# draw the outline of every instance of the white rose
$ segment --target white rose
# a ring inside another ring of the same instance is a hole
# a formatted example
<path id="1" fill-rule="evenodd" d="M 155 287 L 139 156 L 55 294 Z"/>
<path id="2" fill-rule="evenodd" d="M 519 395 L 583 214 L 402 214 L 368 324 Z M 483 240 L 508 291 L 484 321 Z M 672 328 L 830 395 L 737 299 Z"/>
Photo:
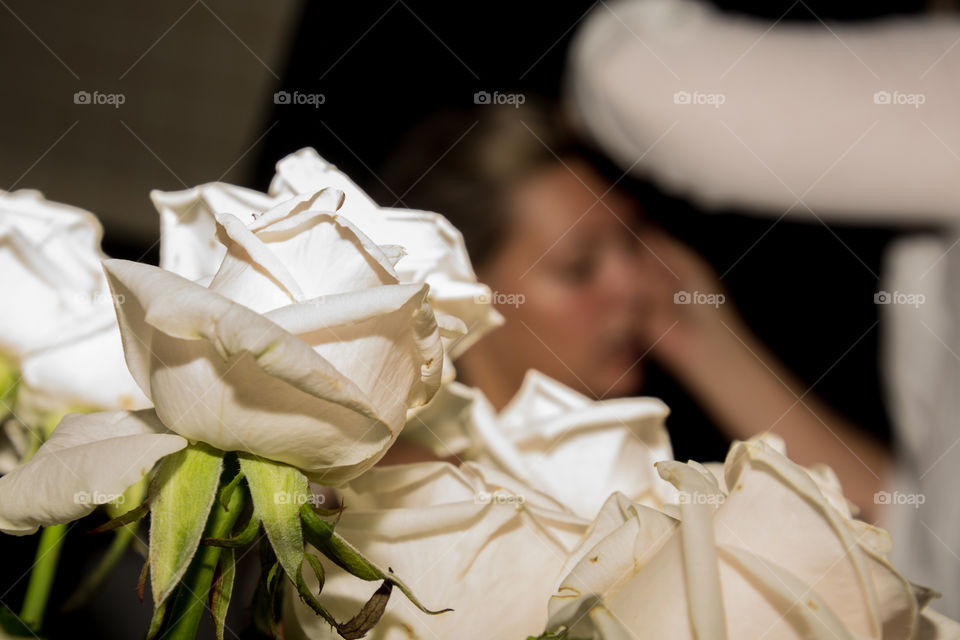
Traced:
<path id="1" fill-rule="evenodd" d="M 113 301 L 100 264 L 105 257 L 100 248 L 102 228 L 92 213 L 46 200 L 37 191 L 19 191 L 11 193 L 0 192 L 0 296 L 4 301 L 4 313 L 0 315 L 0 356 L 21 374 L 16 412 L 30 427 L 48 415 L 71 409 L 134 409 L 149 406 L 124 364 Z"/>
<path id="2" fill-rule="evenodd" d="M 161 216 L 161 266 L 195 281 L 212 277 L 226 249 L 213 240 L 216 214 L 229 213 L 248 223 L 268 208 L 295 197 L 309 195 L 328 187 L 342 191 L 347 196 L 337 212 L 340 217 L 349 221 L 375 243 L 382 246 L 399 245 L 405 253 L 394 266 L 400 283 L 426 283 L 430 285 L 430 303 L 437 311 L 459 318 L 469 331 L 444 345 L 449 356 L 456 357 L 489 330 L 503 323 L 503 319 L 491 305 L 489 288 L 478 283 L 460 233 L 442 215 L 424 211 L 378 207 L 353 181 L 322 158 L 311 148 L 305 148 L 281 160 L 267 194 L 222 183 L 210 183 L 180 192 L 152 192 L 151 197 Z"/>
<path id="3" fill-rule="evenodd" d="M 395 439 L 406 419 L 408 408 L 426 403 L 438 389 L 443 359 L 438 326 L 423 284 L 400 284 L 393 266 L 394 254 L 387 253 L 335 212 L 343 198 L 342 192 L 327 188 L 307 198 L 297 198 L 275 207 L 247 225 L 231 214 L 217 214 L 218 238 L 227 247 L 225 256 L 208 289 L 160 269 L 115 260 L 105 263 L 113 292 L 127 301 L 117 306 L 128 365 L 167 427 L 189 439 L 202 440 L 222 450 L 244 450 L 295 466 L 320 483 L 336 484 L 349 479 L 373 465 Z"/>
<path id="4" fill-rule="evenodd" d="M 891 543 L 887 534 L 834 508 L 809 473 L 761 441 L 735 443 L 725 463 L 725 492 L 703 465 L 666 462 L 657 464 L 661 474 L 675 484 L 680 493 L 679 520 L 614 495 L 605 506 L 592 529 L 591 535 L 571 558 L 572 570 L 551 602 L 549 628 L 568 625 L 571 637 L 600 639 L 627 638 L 895 638 L 935 637 L 918 632 L 928 626 L 921 613 L 932 592 L 912 585 L 885 560 Z"/>
<path id="5" fill-rule="evenodd" d="M 433 609 L 454 609 L 437 615 L 426 615 L 402 598 L 391 598 L 382 619 L 367 636 L 372 640 L 452 638 L 486 640 L 490 638 L 523 638 L 542 629 L 547 617 L 547 600 L 557 585 L 563 563 L 588 524 L 550 499 L 495 471 L 467 463 L 459 469 L 443 462 L 376 468 L 353 482 L 341 498 L 346 506 L 335 530 L 372 561 L 391 567 L 415 591 L 420 602 Z M 364 583 L 329 565 L 320 601 L 339 621 L 353 616 L 378 586 L 374 583 Z M 337 638 L 333 630 L 293 595 L 286 600 L 285 631 L 290 637 Z M 316 592 L 315 578 L 310 587 Z"/>
<path id="6" fill-rule="evenodd" d="M 330 486 L 347 481 L 375 464 L 403 428 L 409 408 L 428 402 L 439 386 L 444 355 L 437 320 L 427 300 L 426 284 L 399 284 L 392 263 L 396 256 L 385 252 L 334 212 L 344 195 L 331 189 L 281 204 L 246 225 L 230 214 L 218 215 L 218 238 L 228 249 L 209 289 L 160 268 L 121 260 L 103 262 L 114 297 L 127 364 L 135 380 L 155 404 L 154 419 L 138 419 L 138 434 L 150 436 L 168 449 L 198 440 L 225 451 L 244 451 L 296 467 L 313 480 Z M 89 437 L 91 421 L 119 421 L 113 413 L 66 418 L 57 429 L 63 443 L 82 442 L 81 453 L 95 463 L 64 474 L 64 454 L 44 447 L 28 464 L 0 479 L 0 529 L 12 534 L 30 533 L 39 525 L 63 521 L 58 514 L 84 515 L 83 506 L 61 503 L 70 488 L 115 493 L 116 483 L 100 489 L 103 478 L 129 477 L 131 460 L 116 455 L 118 439 Z M 156 456 L 146 464 L 134 464 L 137 478 L 148 472 Z M 451 334 L 459 328 L 456 319 L 442 318 Z M 111 432 L 98 426 L 97 437 Z"/>
<path id="7" fill-rule="evenodd" d="M 634 501 L 658 505 L 673 500 L 676 493 L 672 486 L 660 478 L 654 467 L 655 462 L 674 458 L 664 422 L 670 411 L 660 399 L 645 397 L 595 401 L 534 370 L 529 370 L 517 394 L 498 415 L 480 391 L 457 383 L 446 386 L 432 403 L 409 422 L 409 436 L 432 448 L 440 455 L 456 454 L 497 468 L 557 500 L 582 517 L 592 519 L 612 492 L 620 491 Z"/>

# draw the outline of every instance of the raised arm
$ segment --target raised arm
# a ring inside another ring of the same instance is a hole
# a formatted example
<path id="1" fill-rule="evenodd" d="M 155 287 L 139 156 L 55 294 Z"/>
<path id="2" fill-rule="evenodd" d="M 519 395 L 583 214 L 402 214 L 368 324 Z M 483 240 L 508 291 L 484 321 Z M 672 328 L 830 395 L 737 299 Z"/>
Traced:
<path id="1" fill-rule="evenodd" d="M 599 4 L 583 27 L 572 49 L 569 86 L 575 118 L 621 165 L 709 208 L 733 207 L 770 215 L 815 220 L 811 210 L 823 220 L 873 223 L 940 223 L 960 218 L 960 23 L 952 17 L 899 18 L 854 25 L 829 25 L 813 20 L 802 24 L 766 21 L 723 13 L 694 0 L 631 0 Z"/>

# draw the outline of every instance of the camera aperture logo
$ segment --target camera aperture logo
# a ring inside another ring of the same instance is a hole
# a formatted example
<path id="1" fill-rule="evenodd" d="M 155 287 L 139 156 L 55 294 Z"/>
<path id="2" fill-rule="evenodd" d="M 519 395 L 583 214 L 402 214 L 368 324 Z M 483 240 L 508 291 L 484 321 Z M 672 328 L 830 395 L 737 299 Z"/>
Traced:
<path id="1" fill-rule="evenodd" d="M 721 493 L 712 493 L 680 491 L 677 497 L 677 504 L 709 505 L 718 506 L 725 501 L 725 496 Z"/>
<path id="2" fill-rule="evenodd" d="M 475 301 L 479 304 L 488 304 L 492 303 L 499 306 L 511 306 L 517 308 L 526 302 L 526 296 L 521 293 L 508 293 L 496 291 L 487 293 L 483 293 L 476 296 Z"/>
<path id="3" fill-rule="evenodd" d="M 901 292 L 896 290 L 892 292 L 882 290 L 874 293 L 874 303 L 880 305 L 887 305 L 891 304 L 912 306 L 916 308 L 925 303 L 925 295 L 921 293 L 911 293 Z"/>
<path id="4" fill-rule="evenodd" d="M 673 94 L 673 103 L 677 105 L 698 105 L 711 106 L 717 109 L 726 102 L 726 98 L 725 94 L 717 92 L 712 93 L 696 91 L 678 91 Z"/>
<path id="5" fill-rule="evenodd" d="M 498 91 L 489 92 L 481 90 L 474 94 L 474 104 L 479 105 L 511 105 L 518 108 L 526 102 L 526 96 L 522 93 L 502 93 Z"/>
<path id="6" fill-rule="evenodd" d="M 290 92 L 286 91 L 275 91 L 273 100 L 275 105 L 308 105 L 317 108 L 326 102 L 325 94 L 319 93 L 304 93 L 297 91 Z"/>
<path id="7" fill-rule="evenodd" d="M 707 293 L 696 291 L 690 292 L 681 290 L 674 293 L 674 304 L 688 305 L 693 304 L 714 306 L 716 308 L 725 303 L 725 295 L 721 293 Z"/>
<path id="8" fill-rule="evenodd" d="M 74 503 L 80 505 L 100 505 L 110 503 L 120 505 L 124 503 L 126 498 L 122 493 L 118 494 L 113 494 L 96 491 L 91 492 L 85 491 L 74 492 L 73 499 Z"/>
<path id="9" fill-rule="evenodd" d="M 885 491 L 879 491 L 874 494 L 874 503 L 880 505 L 910 505 L 917 509 L 926 502 L 925 495 L 921 493 L 912 494 L 910 493 L 902 493 L 898 491 L 891 492 Z"/>
<path id="10" fill-rule="evenodd" d="M 107 305 L 116 306 L 125 304 L 125 294 L 114 294 L 100 291 L 94 292 L 76 292 L 70 297 L 79 304 Z"/>
<path id="11" fill-rule="evenodd" d="M 917 109 L 926 102 L 926 96 L 922 93 L 909 93 L 901 92 L 896 90 L 892 91 L 881 90 L 874 93 L 873 98 L 873 102 L 878 105 L 911 106 Z"/>
<path id="12" fill-rule="evenodd" d="M 498 490 L 494 492 L 481 491 L 474 495 L 474 501 L 476 504 L 485 505 L 491 504 L 496 505 L 502 505 L 518 507 L 522 506 L 525 502 L 525 496 Z"/>
<path id="13" fill-rule="evenodd" d="M 307 504 L 315 506 L 322 506 L 325 502 L 326 498 L 323 494 L 305 493 L 294 493 L 279 491 L 274 493 L 274 500 L 275 504 L 293 504 L 300 506 Z"/>
<path id="14" fill-rule="evenodd" d="M 77 105 L 105 105 L 112 106 L 117 109 L 126 102 L 126 96 L 122 93 L 104 93 L 97 91 L 90 92 L 83 90 L 73 93 L 73 102 Z"/>

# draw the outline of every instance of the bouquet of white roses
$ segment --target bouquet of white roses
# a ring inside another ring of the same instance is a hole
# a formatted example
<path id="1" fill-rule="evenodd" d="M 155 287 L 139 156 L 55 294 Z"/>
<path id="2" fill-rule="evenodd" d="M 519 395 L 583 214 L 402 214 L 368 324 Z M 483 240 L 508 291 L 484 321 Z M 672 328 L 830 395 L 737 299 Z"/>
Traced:
<path id="1" fill-rule="evenodd" d="M 533 371 L 512 403 L 498 414 L 478 391 L 455 382 L 451 360 L 502 321 L 473 271 L 459 233 L 438 213 L 381 208 L 310 148 L 281 160 L 268 194 L 217 183 L 151 196 L 161 215 L 161 266 L 107 259 L 99 249 L 100 227 L 91 214 L 45 201 L 37 192 L 0 193 L 0 265 L 7 308 L 0 322 L 0 398 L 6 438 L 0 482 L 0 531 L 17 536 L 43 531 L 23 611 L 0 618 L 7 633 L 39 632 L 67 524 L 105 505 L 108 519 L 95 530 L 116 530 L 119 553 L 137 536 L 138 521 L 149 514 L 148 570 L 154 611 L 148 637 L 193 638 L 207 609 L 221 638 L 236 579 L 236 551 L 260 539 L 261 569 L 252 613 L 259 630 L 274 637 L 561 638 L 958 638 L 958 626 L 925 607 L 935 593 L 911 584 L 884 559 L 891 545 L 886 533 L 853 518 L 831 474 L 795 466 L 768 439 L 734 444 L 722 469 L 672 461 L 664 404 L 653 397 L 594 402 Z M 412 440 L 437 441 L 469 462 L 374 467 L 405 429 Z M 105 562 L 83 588 L 94 588 L 112 563 Z M 324 508 L 336 488 L 340 508 Z"/>

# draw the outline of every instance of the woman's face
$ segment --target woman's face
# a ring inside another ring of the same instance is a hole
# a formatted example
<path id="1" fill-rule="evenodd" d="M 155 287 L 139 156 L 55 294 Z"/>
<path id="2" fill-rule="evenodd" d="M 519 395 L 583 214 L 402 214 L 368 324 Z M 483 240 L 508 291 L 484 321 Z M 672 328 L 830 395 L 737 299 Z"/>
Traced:
<path id="1" fill-rule="evenodd" d="M 643 248 L 638 239 L 638 210 L 635 202 L 612 186 L 584 161 L 572 160 L 545 168 L 515 188 L 508 199 L 510 232 L 501 249 L 477 275 L 494 291 L 494 303 L 507 322 L 478 344 L 514 389 L 518 387 L 527 368 L 536 369 L 592 397 L 601 398 L 635 393 L 642 382 L 641 347 L 636 337 L 644 318 L 645 300 Z"/>

